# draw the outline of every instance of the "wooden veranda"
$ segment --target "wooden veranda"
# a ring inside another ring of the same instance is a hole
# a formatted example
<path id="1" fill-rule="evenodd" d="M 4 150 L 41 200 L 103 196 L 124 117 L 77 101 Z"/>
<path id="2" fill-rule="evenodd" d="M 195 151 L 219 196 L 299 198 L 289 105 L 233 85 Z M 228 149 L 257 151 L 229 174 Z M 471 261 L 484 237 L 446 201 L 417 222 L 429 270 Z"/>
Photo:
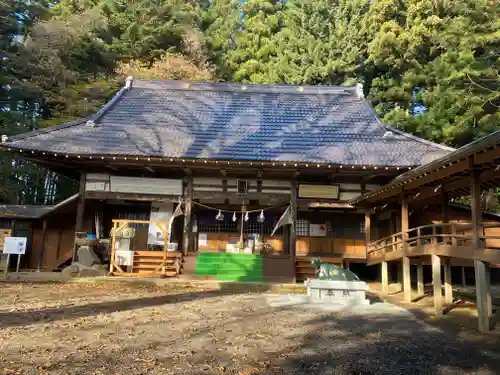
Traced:
<path id="1" fill-rule="evenodd" d="M 402 283 L 405 302 L 412 302 L 410 263 L 417 263 L 417 293 L 423 296 L 423 284 L 422 259 L 430 259 L 432 266 L 434 301 L 436 315 L 441 315 L 443 310 L 441 268 L 444 264 L 445 303 L 452 303 L 451 272 L 450 260 L 454 258 L 472 260 L 474 264 L 477 306 L 478 310 L 478 326 L 481 331 L 487 331 L 491 329 L 492 308 L 490 286 L 490 266 L 500 264 L 500 225 L 484 222 L 483 217 L 483 192 L 500 187 L 500 130 L 490 135 L 461 148 L 442 158 L 400 176 L 386 185 L 350 202 L 365 209 L 367 217 L 388 208 L 400 207 L 401 229 L 387 237 L 373 241 L 367 237 L 367 261 L 369 265 L 381 264 L 382 293 L 388 293 L 388 262 L 398 261 L 402 263 Z M 409 210 L 435 203 L 439 203 L 441 207 L 441 222 L 410 228 L 409 223 Z M 470 195 L 471 207 L 470 221 L 457 223 L 449 220 L 449 201 Z"/>

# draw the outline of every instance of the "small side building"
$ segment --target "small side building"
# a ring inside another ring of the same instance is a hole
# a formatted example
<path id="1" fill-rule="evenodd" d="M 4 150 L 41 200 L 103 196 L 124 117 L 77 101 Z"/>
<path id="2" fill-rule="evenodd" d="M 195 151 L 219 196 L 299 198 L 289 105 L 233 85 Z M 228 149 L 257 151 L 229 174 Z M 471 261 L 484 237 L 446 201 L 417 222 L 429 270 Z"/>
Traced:
<path id="1" fill-rule="evenodd" d="M 27 237 L 27 246 L 26 253 L 21 260 L 21 268 L 30 270 L 53 271 L 71 261 L 75 234 L 76 209 L 79 198 L 79 193 L 55 205 L 0 205 L 0 252 L 3 246 L 3 236 Z M 1 256 L 4 261 L 5 256 Z"/>

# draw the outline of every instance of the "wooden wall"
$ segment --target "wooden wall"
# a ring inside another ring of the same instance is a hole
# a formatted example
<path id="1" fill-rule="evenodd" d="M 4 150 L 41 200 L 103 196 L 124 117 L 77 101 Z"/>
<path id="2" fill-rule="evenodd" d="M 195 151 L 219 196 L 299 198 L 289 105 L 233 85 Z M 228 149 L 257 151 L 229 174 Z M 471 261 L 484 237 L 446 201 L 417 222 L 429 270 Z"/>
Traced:
<path id="1" fill-rule="evenodd" d="M 236 234 L 232 233 L 207 233 L 207 244 L 203 245 L 198 242 L 198 251 L 203 251 L 226 252 L 226 244 L 235 244 L 239 242 L 240 236 Z M 275 252 L 283 253 L 284 251 L 283 240 L 281 236 L 264 236 L 263 240 L 272 247 Z"/>
<path id="2" fill-rule="evenodd" d="M 349 259 L 366 259 L 366 248 L 364 240 L 360 240 L 344 238 L 318 237 L 298 237 L 296 243 L 296 253 L 300 256 L 311 256 L 315 254 L 337 256 Z"/>

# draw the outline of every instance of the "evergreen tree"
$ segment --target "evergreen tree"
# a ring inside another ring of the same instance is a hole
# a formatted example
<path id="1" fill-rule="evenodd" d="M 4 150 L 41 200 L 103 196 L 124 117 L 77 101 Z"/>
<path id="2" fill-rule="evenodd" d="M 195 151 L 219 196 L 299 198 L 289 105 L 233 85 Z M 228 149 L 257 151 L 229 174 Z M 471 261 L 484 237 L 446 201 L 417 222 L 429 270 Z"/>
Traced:
<path id="1" fill-rule="evenodd" d="M 428 139 L 459 146 L 498 128 L 500 96 L 498 65 L 500 50 L 499 3 L 493 0 L 451 1 L 414 0 L 408 1 L 378 0 L 373 2 L 369 16 L 371 31 L 369 47 L 369 59 L 365 67 L 368 76 L 372 77 L 370 84 L 370 98 L 385 121 Z"/>
<path id="2" fill-rule="evenodd" d="M 302 84 L 351 84 L 356 81 L 361 73 L 361 67 L 367 49 L 366 32 L 364 23 L 369 4 L 369 0 L 291 0 L 286 3 L 286 9 L 283 13 L 283 27 L 274 39 L 278 49 L 270 70 L 276 82 Z"/>
<path id="3" fill-rule="evenodd" d="M 277 0 L 247 0 L 242 4 L 240 14 L 240 25 L 235 35 L 235 44 L 228 57 L 228 64 L 234 73 L 233 79 L 239 82 L 256 83 L 272 83 L 276 81 L 270 68 L 270 61 L 276 57 L 276 45 L 274 42 L 274 35 L 281 30 L 282 22 L 284 3 Z"/>

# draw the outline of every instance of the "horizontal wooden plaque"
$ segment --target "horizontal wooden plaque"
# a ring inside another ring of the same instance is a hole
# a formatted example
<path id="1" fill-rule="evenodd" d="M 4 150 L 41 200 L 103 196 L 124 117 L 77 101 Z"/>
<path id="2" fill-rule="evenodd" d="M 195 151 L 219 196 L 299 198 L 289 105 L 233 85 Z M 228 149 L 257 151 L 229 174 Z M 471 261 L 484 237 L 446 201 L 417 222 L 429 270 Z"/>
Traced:
<path id="1" fill-rule="evenodd" d="M 339 199 L 339 185 L 319 185 L 303 184 L 299 184 L 298 198 L 309 198 L 330 199 Z"/>

